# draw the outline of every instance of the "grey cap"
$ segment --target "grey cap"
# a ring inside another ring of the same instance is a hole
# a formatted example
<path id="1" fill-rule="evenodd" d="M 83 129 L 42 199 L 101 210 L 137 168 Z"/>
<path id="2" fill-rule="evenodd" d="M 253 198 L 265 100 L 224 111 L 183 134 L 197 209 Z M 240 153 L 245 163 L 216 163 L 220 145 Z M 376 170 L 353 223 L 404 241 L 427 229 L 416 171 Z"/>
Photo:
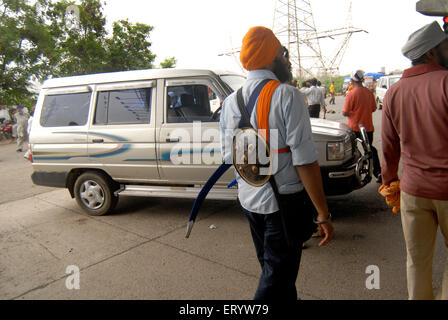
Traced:
<path id="1" fill-rule="evenodd" d="M 357 70 L 353 72 L 352 71 L 350 78 L 354 81 L 358 82 L 362 82 L 364 79 L 364 72 L 361 70 Z"/>
<path id="2" fill-rule="evenodd" d="M 447 36 L 441 28 L 437 21 L 434 21 L 433 23 L 426 25 L 413 33 L 409 37 L 407 42 L 402 49 L 402 54 L 412 61 L 418 59 L 430 50 L 440 44 L 443 40 L 447 39 Z"/>

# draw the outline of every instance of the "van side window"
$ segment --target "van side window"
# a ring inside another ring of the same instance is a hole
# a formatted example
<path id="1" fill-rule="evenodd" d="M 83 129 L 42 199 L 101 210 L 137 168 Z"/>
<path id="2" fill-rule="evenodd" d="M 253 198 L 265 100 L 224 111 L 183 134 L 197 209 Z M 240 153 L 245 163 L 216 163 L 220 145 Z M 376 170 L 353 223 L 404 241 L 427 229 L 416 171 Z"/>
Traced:
<path id="1" fill-rule="evenodd" d="M 185 85 L 181 86 L 169 86 L 167 89 L 167 101 L 166 105 L 167 115 L 167 123 L 190 123 L 196 121 L 208 122 L 219 121 L 219 119 L 212 119 L 213 112 L 212 112 L 209 99 L 216 98 L 216 94 L 207 86 L 203 85 Z"/>
<path id="2" fill-rule="evenodd" d="M 151 101 L 152 89 L 150 88 L 143 88 L 141 89 L 113 90 L 114 91 L 102 91 L 98 93 L 94 124 L 106 125 L 125 124 L 150 124 Z"/>
<path id="3" fill-rule="evenodd" d="M 41 126 L 46 127 L 80 126 L 86 125 L 89 111 L 91 93 L 72 93 L 70 94 L 47 95 L 44 101 L 40 121 Z"/>

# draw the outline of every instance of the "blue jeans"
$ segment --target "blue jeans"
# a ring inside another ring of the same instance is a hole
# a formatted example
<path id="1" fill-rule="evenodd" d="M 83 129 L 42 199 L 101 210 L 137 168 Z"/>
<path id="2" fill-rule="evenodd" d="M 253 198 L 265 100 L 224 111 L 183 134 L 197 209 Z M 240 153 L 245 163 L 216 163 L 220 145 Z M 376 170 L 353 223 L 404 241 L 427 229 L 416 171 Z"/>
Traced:
<path id="1" fill-rule="evenodd" d="M 271 214 L 259 214 L 243 210 L 249 222 L 252 236 L 258 259 L 262 269 L 258 287 L 253 300 L 297 300 L 297 292 L 295 284 L 297 277 L 301 259 L 302 249 L 303 242 L 310 237 L 317 227 L 312 223 L 314 210 L 310 207 L 311 202 L 304 203 L 309 200 L 305 192 L 301 192 L 293 195 L 281 195 L 281 200 L 284 206 L 286 212 L 285 217 L 288 228 L 288 235 L 294 239 L 292 246 L 288 246 L 285 236 L 280 212 L 276 212 Z"/>

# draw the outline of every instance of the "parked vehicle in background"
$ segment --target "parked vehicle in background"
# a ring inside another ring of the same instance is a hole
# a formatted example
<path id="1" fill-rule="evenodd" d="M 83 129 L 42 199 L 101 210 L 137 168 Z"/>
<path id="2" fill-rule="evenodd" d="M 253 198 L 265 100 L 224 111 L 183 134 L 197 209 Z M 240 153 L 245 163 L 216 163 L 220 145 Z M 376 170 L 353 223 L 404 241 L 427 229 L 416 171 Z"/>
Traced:
<path id="1" fill-rule="evenodd" d="M 376 82 L 376 81 L 374 76 L 365 76 L 364 79 L 364 83 L 363 81 L 364 86 L 370 90 L 373 94 L 375 92 Z"/>
<path id="2" fill-rule="evenodd" d="M 380 72 L 369 72 L 364 75 L 365 77 L 364 86 L 371 90 L 371 91 L 375 96 L 376 86 L 377 82 L 380 78 L 385 76 L 385 74 Z"/>
<path id="3" fill-rule="evenodd" d="M 145 196 L 177 198 L 196 198 L 202 187 L 222 162 L 219 123 L 221 102 L 244 83 L 245 77 L 238 74 L 215 72 L 208 70 L 155 69 L 80 76 L 48 80 L 43 84 L 36 107 L 30 138 L 30 159 L 33 165 L 32 181 L 38 185 L 66 188 L 84 211 L 91 215 L 102 215 L 111 211 L 116 204 L 119 196 Z M 366 138 L 359 140 L 346 124 L 319 119 L 311 119 L 312 131 L 318 154 L 326 195 L 341 195 L 363 187 L 370 182 L 372 173 L 371 157 Z M 234 178 L 234 170 L 229 170 L 217 183 L 210 192 L 208 199 L 237 199 L 237 189 L 226 187 Z"/>
<path id="4" fill-rule="evenodd" d="M 0 122 L 0 140 L 6 139 L 7 140 L 11 139 L 13 138 L 12 131 L 12 126 L 9 122 L 8 120 L 4 120 L 1 124 Z"/>
<path id="5" fill-rule="evenodd" d="M 377 81 L 375 92 L 375 98 L 378 109 L 382 109 L 383 100 L 385 95 L 387 91 L 390 87 L 401 79 L 402 75 L 403 74 L 398 74 L 396 75 L 384 76 Z"/>

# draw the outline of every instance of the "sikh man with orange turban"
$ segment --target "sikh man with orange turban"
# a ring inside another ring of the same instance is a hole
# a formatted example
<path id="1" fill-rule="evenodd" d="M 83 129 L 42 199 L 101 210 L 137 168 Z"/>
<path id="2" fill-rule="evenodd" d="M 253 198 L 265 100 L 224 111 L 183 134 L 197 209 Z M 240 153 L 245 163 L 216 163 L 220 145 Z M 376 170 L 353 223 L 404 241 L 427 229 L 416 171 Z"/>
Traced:
<path id="1" fill-rule="evenodd" d="M 238 184 L 238 198 L 243 211 L 248 220 L 258 259 L 262 270 L 257 290 L 254 297 L 255 300 L 297 300 L 298 296 L 295 284 L 300 264 L 303 242 L 309 239 L 318 225 L 319 235 L 323 238 L 319 245 L 326 245 L 333 238 L 333 228 L 323 189 L 317 154 L 312 136 L 309 114 L 303 95 L 298 89 L 286 84 L 292 77 L 288 53 L 270 29 L 263 27 L 252 27 L 243 38 L 240 59 L 244 68 L 249 71 L 247 79 L 242 88 L 241 104 L 248 109 L 251 126 L 262 134 L 271 146 L 271 161 L 277 165 L 273 167 L 272 175 L 275 181 L 257 187 L 249 184 L 235 171 Z M 238 93 L 235 92 L 224 101 L 220 120 L 221 136 L 221 148 L 224 161 L 229 164 L 233 164 L 233 138 L 241 127 L 242 116 L 238 103 Z"/>

